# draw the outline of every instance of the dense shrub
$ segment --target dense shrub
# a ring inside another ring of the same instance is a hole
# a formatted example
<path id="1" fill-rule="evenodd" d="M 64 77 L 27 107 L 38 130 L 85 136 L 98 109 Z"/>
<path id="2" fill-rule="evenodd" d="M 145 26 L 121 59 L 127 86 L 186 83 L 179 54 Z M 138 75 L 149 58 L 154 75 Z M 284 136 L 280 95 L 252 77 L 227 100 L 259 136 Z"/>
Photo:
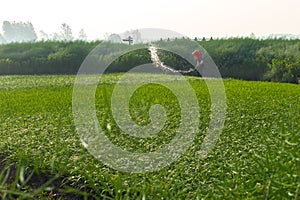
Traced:
<path id="1" fill-rule="evenodd" d="M 230 39 L 225 39 L 206 41 L 201 41 L 200 43 L 210 54 L 220 69 L 222 76 L 249 80 L 266 80 L 273 81 L 294 82 L 292 83 L 298 82 L 300 78 L 299 74 L 300 66 L 299 62 L 300 54 L 300 40 L 284 40 L 282 39 L 258 40 L 247 38 L 234 38 Z"/>
<path id="2" fill-rule="evenodd" d="M 299 83 L 300 77 L 300 40 L 288 40 L 278 39 L 260 40 L 248 38 L 232 38 L 230 39 L 221 39 L 201 41 L 199 43 L 209 54 L 218 66 L 223 77 L 228 78 L 226 77 L 249 80 L 260 80 Z M 0 75 L 17 74 L 76 74 L 81 64 L 90 51 L 98 45 L 101 41 L 91 42 L 76 41 L 70 42 L 63 42 L 45 41 L 47 42 L 23 43 L 16 43 L 0 45 Z M 121 72 L 125 72 L 134 67 L 143 64 L 151 62 L 151 58 L 147 49 L 141 49 L 126 54 L 115 60 L 106 72 L 108 73 Z M 159 51 L 158 53 L 162 61 L 174 69 L 187 70 L 192 66 L 180 57 L 171 52 Z M 163 45 L 178 47 L 183 40 L 179 39 L 174 41 L 164 41 Z M 108 48 L 113 48 L 116 50 L 124 49 L 126 44 L 110 44 Z M 191 56 L 191 52 L 195 49 L 183 49 L 188 54 L 184 56 Z M 106 59 L 110 56 L 114 56 L 110 54 L 101 59 Z"/>

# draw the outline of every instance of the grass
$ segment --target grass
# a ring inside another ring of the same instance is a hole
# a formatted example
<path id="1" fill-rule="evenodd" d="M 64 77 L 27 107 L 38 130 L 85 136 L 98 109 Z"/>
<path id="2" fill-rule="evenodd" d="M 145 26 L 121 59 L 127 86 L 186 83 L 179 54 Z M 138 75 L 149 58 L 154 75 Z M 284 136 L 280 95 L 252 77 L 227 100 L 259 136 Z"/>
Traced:
<path id="1" fill-rule="evenodd" d="M 210 112 L 210 101 L 208 92 L 203 80 L 190 78 L 190 83 L 195 90 L 199 103 L 201 120 L 194 144 L 177 162 L 156 172 L 138 174 L 119 172 L 109 168 L 91 156 L 82 145 L 77 134 L 72 115 L 72 96 L 74 76 L 1 76 L 0 81 L 0 194 L 3 199 L 107 199 L 223 199 L 300 199 L 300 89 L 299 85 L 231 80 L 224 80 L 227 98 L 227 115 L 223 132 L 213 151 L 204 159 L 200 159 L 196 153 L 200 148 L 205 131 L 208 127 Z M 150 139 L 135 139 L 122 132 L 117 126 L 111 116 L 108 100 L 120 75 L 106 75 L 96 91 L 96 102 L 97 114 L 100 124 L 112 142 L 129 151 L 144 152 L 157 150 L 173 138 L 180 118 L 177 100 L 173 94 L 164 87 L 152 84 L 144 86 L 136 91 L 130 105 L 132 118 L 139 124 L 149 124 L 148 108 L 155 103 L 160 103 L 165 106 L 168 119 L 167 124 L 157 137 Z"/>

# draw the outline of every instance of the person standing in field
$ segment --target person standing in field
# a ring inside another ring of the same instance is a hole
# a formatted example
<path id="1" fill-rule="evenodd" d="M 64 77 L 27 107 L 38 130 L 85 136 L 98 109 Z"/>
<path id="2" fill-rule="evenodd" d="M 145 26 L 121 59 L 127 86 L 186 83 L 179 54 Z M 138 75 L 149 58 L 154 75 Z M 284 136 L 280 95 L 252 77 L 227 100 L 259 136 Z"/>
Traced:
<path id="1" fill-rule="evenodd" d="M 194 57 L 195 62 L 196 60 L 196 64 L 195 68 L 197 71 L 199 76 L 203 76 L 202 75 L 204 64 L 203 56 L 202 53 L 198 50 L 196 50 L 192 53 Z"/>

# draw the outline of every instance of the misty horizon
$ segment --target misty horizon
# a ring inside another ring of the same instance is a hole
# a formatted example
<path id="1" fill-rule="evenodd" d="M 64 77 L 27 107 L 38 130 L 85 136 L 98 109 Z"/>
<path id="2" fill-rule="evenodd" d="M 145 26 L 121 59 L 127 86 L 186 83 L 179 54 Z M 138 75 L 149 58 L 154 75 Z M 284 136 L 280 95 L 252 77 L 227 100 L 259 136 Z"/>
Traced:
<path id="1" fill-rule="evenodd" d="M 185 2 L 179 0 L 175 0 L 171 2 L 155 0 L 141 4 L 138 0 L 117 1 L 119 0 L 101 2 L 94 0 L 89 0 L 82 2 L 59 1 L 55 0 L 41 4 L 40 1 L 31 0 L 27 1 L 20 1 L 13 0 L 1 2 L 0 10 L 1 14 L 0 23 L 4 21 L 14 22 L 31 22 L 39 38 L 40 30 L 50 35 L 60 32 L 61 23 L 66 23 L 72 28 L 73 36 L 77 38 L 80 32 L 83 28 L 89 40 L 104 39 L 105 36 L 115 33 L 118 34 L 130 30 L 134 30 L 144 28 L 160 28 L 175 31 L 191 38 L 198 37 L 228 38 L 229 37 L 243 37 L 250 36 L 253 32 L 255 36 L 260 38 L 272 35 L 285 35 L 296 36 L 300 35 L 300 19 L 299 15 L 300 11 L 300 2 L 297 0 L 288 0 L 284 1 L 276 0 L 259 0 L 247 1 L 229 0 L 225 1 L 213 0 L 209 1 L 199 0 L 192 0 Z"/>
<path id="2" fill-rule="evenodd" d="M 160 40 L 160 39 L 188 37 L 192 39 L 196 38 L 201 41 L 204 38 L 214 38 L 211 36 L 205 36 L 200 34 L 193 36 L 189 36 L 171 31 L 165 30 L 161 32 L 153 32 L 151 28 L 137 29 L 131 30 L 127 30 L 122 33 L 105 33 L 102 37 L 94 38 L 90 38 L 86 33 L 84 28 L 80 29 L 79 33 L 74 33 L 72 27 L 65 23 L 62 23 L 60 29 L 53 33 L 46 33 L 45 31 L 36 29 L 31 22 L 3 21 L 2 24 L 2 28 L 0 32 L 0 44 L 15 42 L 45 41 L 62 41 L 81 40 L 86 41 L 107 40 L 115 42 L 119 40 L 122 41 L 121 38 L 126 38 L 129 36 L 133 36 L 135 41 L 139 42 L 143 41 L 143 42 Z M 275 34 L 271 33 L 265 36 L 257 36 L 254 32 L 249 35 L 245 36 L 238 36 L 216 37 L 213 39 L 222 39 L 238 37 L 246 37 L 256 39 L 274 39 L 278 38 L 289 39 L 300 39 L 300 35 L 298 35 L 287 33 Z"/>

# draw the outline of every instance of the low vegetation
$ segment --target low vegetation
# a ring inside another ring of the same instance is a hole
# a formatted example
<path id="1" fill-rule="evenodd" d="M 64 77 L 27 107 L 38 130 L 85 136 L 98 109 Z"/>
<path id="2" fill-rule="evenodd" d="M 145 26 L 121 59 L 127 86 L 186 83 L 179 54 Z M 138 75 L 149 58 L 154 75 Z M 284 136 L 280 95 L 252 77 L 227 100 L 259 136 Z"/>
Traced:
<path id="1" fill-rule="evenodd" d="M 227 113 L 225 127 L 214 149 L 207 158 L 201 159 L 197 153 L 200 148 L 210 117 L 210 97 L 204 81 L 194 77 L 187 77 L 194 90 L 199 101 L 201 120 L 194 144 L 178 161 L 156 172 L 135 174 L 119 172 L 109 168 L 94 158 L 85 150 L 78 137 L 72 116 L 72 95 L 74 76 L 1 76 L 0 81 L 0 152 L 0 194 L 3 199 L 27 198 L 56 199 L 170 199 L 283 199 L 300 199 L 300 145 L 300 123 L 299 86 L 294 84 L 259 82 L 248 82 L 229 79 L 224 81 L 227 97 Z M 149 119 L 147 108 L 155 103 L 161 103 L 166 109 L 169 121 L 166 125 L 163 132 L 153 139 L 135 139 L 122 132 L 114 123 L 110 111 L 109 99 L 115 84 L 121 74 L 107 74 L 99 84 L 96 94 L 96 102 L 97 114 L 100 124 L 112 142 L 127 150 L 139 152 L 152 151 L 169 142 L 174 135 L 180 112 L 176 98 L 168 89 L 158 85 L 146 85 L 136 91 L 130 105 L 132 117 L 139 123 Z M 108 130 L 107 124 L 112 125 Z"/>

